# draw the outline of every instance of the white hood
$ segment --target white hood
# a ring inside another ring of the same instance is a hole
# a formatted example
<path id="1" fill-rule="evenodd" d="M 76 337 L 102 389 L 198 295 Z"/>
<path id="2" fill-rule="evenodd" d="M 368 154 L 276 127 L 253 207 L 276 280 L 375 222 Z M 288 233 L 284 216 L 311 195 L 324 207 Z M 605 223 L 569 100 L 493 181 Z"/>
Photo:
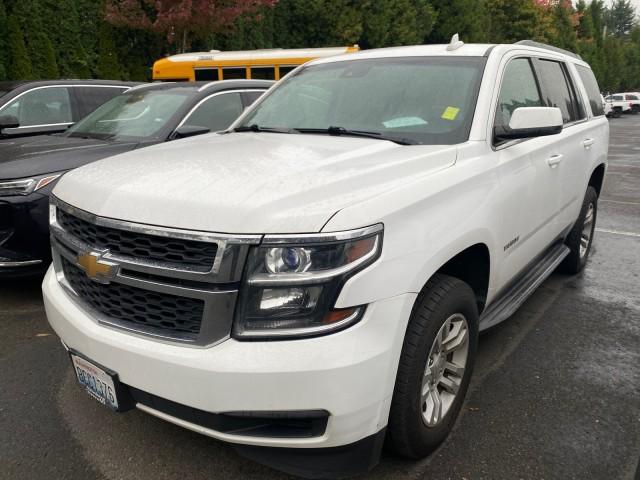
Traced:
<path id="1" fill-rule="evenodd" d="M 54 194 L 67 203 L 97 215 L 147 224 L 224 233 L 287 233 L 318 232 L 337 211 L 410 181 L 417 176 L 445 168 L 455 163 L 456 150 L 455 146 L 402 146 L 391 142 L 372 139 L 301 134 L 248 133 L 214 134 L 176 141 L 118 155 L 83 167 L 65 174 L 54 190 Z"/>

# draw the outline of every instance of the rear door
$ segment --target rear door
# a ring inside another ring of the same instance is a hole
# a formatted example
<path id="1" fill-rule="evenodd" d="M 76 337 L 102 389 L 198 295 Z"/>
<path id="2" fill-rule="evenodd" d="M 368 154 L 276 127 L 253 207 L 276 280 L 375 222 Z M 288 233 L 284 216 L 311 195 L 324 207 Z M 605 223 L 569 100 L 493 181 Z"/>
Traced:
<path id="1" fill-rule="evenodd" d="M 584 197 L 587 171 L 590 165 L 589 152 L 596 140 L 590 132 L 591 127 L 588 122 L 586 106 L 571 74 L 567 63 L 549 58 L 539 58 L 533 63 L 541 83 L 543 98 L 546 106 L 559 108 L 562 113 L 564 126 L 561 133 L 550 138 L 546 152 L 547 166 L 552 173 L 559 203 L 554 221 L 555 230 L 558 234 L 574 223 L 578 216 Z"/>

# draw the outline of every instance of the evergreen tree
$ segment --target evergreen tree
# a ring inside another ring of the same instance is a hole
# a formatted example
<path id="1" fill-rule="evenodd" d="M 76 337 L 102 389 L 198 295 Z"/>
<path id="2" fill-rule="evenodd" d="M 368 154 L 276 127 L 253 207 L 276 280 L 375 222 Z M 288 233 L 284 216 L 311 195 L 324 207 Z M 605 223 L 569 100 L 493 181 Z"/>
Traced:
<path id="1" fill-rule="evenodd" d="M 7 80 L 8 43 L 7 45 L 8 36 L 8 29 L 6 12 L 4 2 L 4 0 L 0 0 L 0 80 Z"/>
<path id="2" fill-rule="evenodd" d="M 550 20 L 544 9 L 539 6 L 534 0 L 487 0 L 486 4 L 489 21 L 489 40 L 493 43 L 512 43 L 520 40 L 529 39 L 544 42 L 548 41 Z"/>
<path id="3" fill-rule="evenodd" d="M 361 43 L 363 47 L 370 48 L 399 45 L 421 44 L 431 31 L 434 23 L 435 13 L 431 5 L 424 1 L 400 0 L 391 0 L 384 2 L 373 0 L 362 2 L 363 36 Z"/>
<path id="4" fill-rule="evenodd" d="M 82 44 L 80 34 L 80 23 L 75 0 L 40 0 L 48 16 L 57 20 L 49 24 L 49 36 L 56 46 L 57 59 L 61 77 L 66 78 L 88 78 L 92 76 L 87 54 Z M 19 0 L 23 2 L 33 0 Z M 94 35 L 98 32 L 94 31 Z"/>
<path id="5" fill-rule="evenodd" d="M 449 43 L 451 38 L 455 33 L 459 33 L 460 39 L 467 43 L 480 42 L 487 41 L 489 20 L 485 3 L 485 0 L 431 0 L 430 2 L 437 13 L 437 19 L 432 33 L 429 38 L 433 43 Z"/>
<path id="6" fill-rule="evenodd" d="M 43 12 L 38 0 L 21 0 L 14 7 L 13 13 L 20 21 L 22 30 L 24 34 L 27 51 L 32 67 L 32 76 L 36 79 L 58 79 L 58 67 L 56 61 L 53 45 L 44 27 Z"/>
<path id="7" fill-rule="evenodd" d="M 102 79 L 120 79 L 122 74 L 120 65 L 119 65 L 117 52 L 115 42 L 113 36 L 113 28 L 105 22 L 102 22 L 100 28 L 98 44 L 98 57 L 96 69 L 97 76 Z"/>
<path id="8" fill-rule="evenodd" d="M 608 22 L 607 22 L 610 33 L 618 37 L 624 37 L 628 36 L 634 26 L 635 18 L 635 9 L 629 0 L 614 0 L 608 14 Z"/>
<path id="9" fill-rule="evenodd" d="M 18 18 L 13 15 L 9 15 L 7 23 L 8 41 L 7 39 L 9 56 L 8 63 L 8 78 L 14 80 L 31 79 L 33 75 L 31 62 L 27 50 Z"/>
<path id="10" fill-rule="evenodd" d="M 552 11 L 555 27 L 555 31 L 551 38 L 553 44 L 558 47 L 566 49 L 573 52 L 577 51 L 577 36 L 574 21 L 574 13 L 572 5 L 570 1 L 558 1 L 553 7 Z"/>

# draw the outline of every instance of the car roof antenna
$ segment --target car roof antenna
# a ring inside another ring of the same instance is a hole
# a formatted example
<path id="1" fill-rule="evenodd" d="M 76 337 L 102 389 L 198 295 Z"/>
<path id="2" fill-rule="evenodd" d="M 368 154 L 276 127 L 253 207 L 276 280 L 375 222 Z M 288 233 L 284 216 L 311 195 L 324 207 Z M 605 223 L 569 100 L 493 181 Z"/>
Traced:
<path id="1" fill-rule="evenodd" d="M 449 51 L 453 51 L 458 49 L 464 45 L 464 42 L 460 41 L 459 38 L 459 34 L 457 33 L 452 36 L 450 43 L 447 45 L 446 50 Z"/>

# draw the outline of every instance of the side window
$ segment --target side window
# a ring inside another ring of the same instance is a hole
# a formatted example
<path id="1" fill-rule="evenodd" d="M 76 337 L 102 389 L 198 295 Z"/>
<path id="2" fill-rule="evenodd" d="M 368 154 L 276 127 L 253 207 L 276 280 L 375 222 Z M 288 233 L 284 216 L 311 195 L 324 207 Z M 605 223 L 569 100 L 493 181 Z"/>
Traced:
<path id="1" fill-rule="evenodd" d="M 112 98 L 118 95 L 126 90 L 126 88 L 104 87 L 73 87 L 79 104 L 80 116 L 83 117 L 94 111 L 97 108 Z"/>
<path id="2" fill-rule="evenodd" d="M 251 70 L 251 78 L 254 79 L 275 80 L 275 67 L 251 67 L 250 72 Z"/>
<path id="3" fill-rule="evenodd" d="M 44 125 L 48 124 L 71 123 L 72 121 L 70 98 L 69 92 L 67 87 L 51 87 L 47 88 L 41 88 L 28 91 L 6 106 L 0 111 L 0 115 L 12 115 L 18 118 L 21 127 Z"/>
<path id="4" fill-rule="evenodd" d="M 198 106 L 196 110 L 185 120 L 184 125 L 192 126 L 207 127 L 213 132 L 223 130 L 229 126 L 242 112 L 243 108 L 240 93 L 225 93 L 210 97 Z"/>
<path id="5" fill-rule="evenodd" d="M 591 69 L 580 65 L 576 65 L 576 68 L 586 90 L 589 102 L 593 116 L 601 116 L 605 114 L 600 94 L 600 90 L 594 74 Z"/>
<path id="6" fill-rule="evenodd" d="M 299 65 L 280 65 L 279 68 L 279 77 L 280 79 L 295 69 Z"/>
<path id="7" fill-rule="evenodd" d="M 223 70 L 223 80 L 238 79 L 247 79 L 246 72 L 246 67 L 224 67 Z"/>
<path id="8" fill-rule="evenodd" d="M 219 81 L 219 75 L 218 68 L 196 68 L 194 71 L 196 81 Z"/>
<path id="9" fill-rule="evenodd" d="M 243 93 L 244 99 L 245 107 L 247 107 L 251 105 L 259 98 L 263 95 L 265 91 L 261 90 L 253 90 L 251 91 L 247 91 Z"/>
<path id="10" fill-rule="evenodd" d="M 508 125 L 514 110 L 520 107 L 533 107 L 542 106 L 542 102 L 536 79 L 534 75 L 530 60 L 526 58 L 517 58 L 510 61 L 505 70 L 502 81 L 495 118 L 494 131 L 498 135 Z"/>
<path id="11" fill-rule="evenodd" d="M 539 70 L 541 81 L 543 88 L 543 96 L 546 106 L 559 108 L 562 111 L 563 123 L 569 123 L 580 119 L 580 112 L 569 86 L 563 65 L 559 62 L 550 60 L 540 59 L 536 65 Z"/>

